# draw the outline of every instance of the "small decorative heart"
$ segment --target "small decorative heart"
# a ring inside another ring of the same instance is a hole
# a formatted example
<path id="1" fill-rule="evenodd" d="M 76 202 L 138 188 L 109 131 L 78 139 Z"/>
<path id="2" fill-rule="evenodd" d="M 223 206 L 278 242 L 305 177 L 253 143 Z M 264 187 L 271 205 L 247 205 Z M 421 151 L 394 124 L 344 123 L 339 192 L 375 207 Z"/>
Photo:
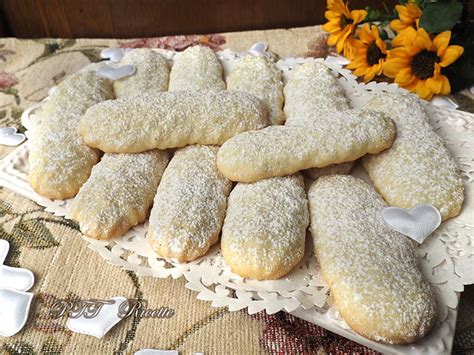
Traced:
<path id="1" fill-rule="evenodd" d="M 17 129 L 14 127 L 2 127 L 4 128 L 0 128 L 0 143 L 1 145 L 12 146 L 16 146 L 24 142 L 26 138 L 24 134 L 20 133 L 16 133 Z"/>
<path id="2" fill-rule="evenodd" d="M 31 293 L 8 289 L 0 289 L 0 336 L 10 337 L 18 333 L 24 326 L 27 320 L 30 307 L 33 296 L 33 294 Z"/>
<path id="3" fill-rule="evenodd" d="M 267 50 L 267 46 L 265 43 L 261 42 L 256 42 L 258 43 L 255 43 L 249 48 L 248 53 L 255 56 L 265 56 L 268 54 L 266 50 Z"/>
<path id="4" fill-rule="evenodd" d="M 97 315 L 91 318 L 86 318 L 83 313 L 80 317 L 74 318 L 68 318 L 66 325 L 71 331 L 93 336 L 97 338 L 101 338 L 113 327 L 123 319 L 119 315 L 119 307 L 126 299 L 123 297 L 114 297 L 110 300 L 114 300 L 114 304 L 104 304 Z"/>
<path id="5" fill-rule="evenodd" d="M 134 49 L 131 48 L 109 48 L 102 50 L 101 55 L 100 53 L 101 58 L 108 59 L 114 62 L 120 62 L 124 55 L 130 51 Z"/>
<path id="6" fill-rule="evenodd" d="M 409 210 L 396 207 L 387 207 L 382 210 L 382 217 L 386 224 L 395 230 L 411 238 L 420 244 L 440 226 L 442 219 L 440 212 L 433 205 L 419 205 Z"/>
<path id="7" fill-rule="evenodd" d="M 104 67 L 100 67 L 97 71 L 98 74 L 112 80 L 118 80 L 120 79 L 134 74 L 136 70 L 135 66 L 131 65 L 126 65 L 124 66 L 116 67 L 116 68 L 109 66 Z"/>
<path id="8" fill-rule="evenodd" d="M 19 291 L 27 291 L 33 286 L 34 282 L 34 274 L 29 270 L 22 268 L 17 268 L 4 265 L 0 265 L 0 288 L 4 288 L 13 289 Z"/>
<path id="9" fill-rule="evenodd" d="M 11 289 L 19 291 L 27 291 L 33 286 L 34 282 L 34 274 L 29 270 L 22 268 L 17 268 L 3 265 L 9 250 L 10 245 L 8 241 L 0 238 L 0 289 L 4 288 Z"/>

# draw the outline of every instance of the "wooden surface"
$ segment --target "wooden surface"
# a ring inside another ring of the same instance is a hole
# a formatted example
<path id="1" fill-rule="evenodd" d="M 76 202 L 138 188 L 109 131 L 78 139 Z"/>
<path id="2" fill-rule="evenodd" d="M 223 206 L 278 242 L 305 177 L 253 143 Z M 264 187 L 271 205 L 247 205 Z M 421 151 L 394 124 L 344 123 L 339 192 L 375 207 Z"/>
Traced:
<path id="1" fill-rule="evenodd" d="M 233 31 L 304 26 L 323 23 L 326 0 L 107 0 L 0 0 L 5 19 L 13 36 L 35 38 L 42 37 L 55 37 L 74 38 L 83 37 L 122 38 L 147 37 L 176 34 L 212 33 Z M 381 9 L 381 1 L 377 0 L 351 1 L 352 8 L 363 8 L 368 5 Z M 387 5 L 392 6 L 398 1 L 386 0 Z"/>

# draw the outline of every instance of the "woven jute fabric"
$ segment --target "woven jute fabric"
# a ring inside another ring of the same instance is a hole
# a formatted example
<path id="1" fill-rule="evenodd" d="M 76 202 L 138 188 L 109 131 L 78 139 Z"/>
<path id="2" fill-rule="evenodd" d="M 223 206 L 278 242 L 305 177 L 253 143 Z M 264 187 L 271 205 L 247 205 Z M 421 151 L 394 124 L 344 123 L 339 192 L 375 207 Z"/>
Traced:
<path id="1" fill-rule="evenodd" d="M 75 223 L 52 215 L 36 204 L 3 187 L 0 191 L 0 238 L 8 240 L 11 246 L 5 265 L 19 266 L 32 270 L 37 281 L 31 291 L 35 295 L 27 324 L 21 332 L 10 338 L 0 338 L 0 353 L 12 354 L 19 353 L 75 353 L 84 354 L 125 353 L 129 354 L 141 349 L 176 349 L 183 353 L 203 352 L 207 354 L 252 354 L 267 353 L 290 354 L 313 353 L 373 353 L 370 349 L 336 335 L 317 326 L 282 312 L 270 316 L 263 312 L 250 316 L 244 311 L 230 312 L 225 308 L 214 308 L 208 302 L 196 300 L 196 293 L 185 288 L 185 279 L 161 279 L 138 276 L 134 273 L 109 264 L 98 254 L 88 248 Z M 328 54 L 325 36 L 319 26 L 304 28 L 190 36 L 177 36 L 128 40 L 78 39 L 52 39 L 32 40 L 0 39 L 0 127 L 15 126 L 21 131 L 20 116 L 24 109 L 44 98 L 49 88 L 91 62 L 100 61 L 100 51 L 107 47 L 149 47 L 182 50 L 193 44 L 207 45 L 216 50 L 229 48 L 235 51 L 244 51 L 257 41 L 266 42 L 270 50 L 280 56 L 309 56 L 322 57 Z M 66 327 L 66 316 L 55 320 L 50 313 L 52 305 L 59 300 L 109 299 L 115 295 L 143 301 L 149 310 L 165 307 L 175 312 L 170 318 L 147 318 L 137 314 L 122 321 L 101 339 L 72 332 Z M 469 287 L 462 296 L 454 348 L 458 352 L 474 351 L 474 289 Z M 472 110 L 472 99 L 464 95 L 460 100 L 466 109 Z M 0 158 L 13 149 L 0 146 Z"/>

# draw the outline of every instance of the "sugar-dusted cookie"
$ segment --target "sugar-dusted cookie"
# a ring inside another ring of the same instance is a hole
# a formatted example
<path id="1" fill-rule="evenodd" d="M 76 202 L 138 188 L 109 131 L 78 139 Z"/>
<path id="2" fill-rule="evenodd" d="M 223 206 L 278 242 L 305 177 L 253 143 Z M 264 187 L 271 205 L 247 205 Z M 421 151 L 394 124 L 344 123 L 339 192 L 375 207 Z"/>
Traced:
<path id="1" fill-rule="evenodd" d="M 229 196 L 227 212 L 222 230 L 221 251 L 225 260 L 234 272 L 243 277 L 255 279 L 276 279 L 283 276 L 293 269 L 301 260 L 304 254 L 306 229 L 309 222 L 307 201 L 302 178 L 300 174 L 290 176 L 271 178 L 248 184 L 238 183 Z"/>
<path id="2" fill-rule="evenodd" d="M 126 53 L 119 65 L 133 65 L 135 68 L 135 73 L 131 75 L 118 80 L 114 81 L 114 87 L 115 95 L 118 99 L 120 97 L 131 96 L 152 90 L 165 91 L 168 89 L 169 76 L 170 68 L 165 58 L 151 49 L 145 48 L 139 48 Z"/>
<path id="3" fill-rule="evenodd" d="M 305 127 L 295 126 L 273 126 L 257 131 L 244 132 L 226 141 L 219 150 L 217 163 L 220 170 L 232 181 L 250 182 L 274 176 L 282 176 L 313 167 L 325 167 L 332 164 L 341 163 L 355 160 L 366 154 L 374 154 L 390 147 L 395 136 L 395 126 L 392 120 L 384 114 L 368 110 L 349 110 L 342 112 L 333 112 L 326 115 L 326 124 L 309 129 Z M 339 115 L 343 115 L 344 120 L 335 117 Z"/>
<path id="4" fill-rule="evenodd" d="M 193 46 L 180 53 L 176 54 L 173 65 L 171 70 L 169 86 L 169 91 L 184 90 L 204 90 L 208 89 L 221 90 L 225 90 L 225 83 L 222 77 L 222 67 L 214 52 L 209 47 L 201 46 Z"/>
<path id="5" fill-rule="evenodd" d="M 152 92 L 141 95 L 104 102 L 89 108 L 81 120 L 79 127 L 79 131 L 89 146 L 98 148 L 105 152 L 130 153 L 140 152 L 155 148 L 162 149 L 181 147 L 191 144 L 221 144 L 231 137 L 239 133 L 250 130 L 259 129 L 268 125 L 268 114 L 263 104 L 255 97 L 247 93 L 230 91 L 213 91 L 182 91 L 159 93 Z"/>
<path id="6" fill-rule="evenodd" d="M 88 71 L 74 74 L 67 78 L 60 84 L 44 106 L 41 115 L 41 122 L 33 128 L 29 143 L 29 181 L 34 190 L 41 195 L 51 199 L 66 199 L 75 196 L 79 189 L 89 176 L 92 168 L 99 161 L 99 152 L 85 145 L 77 130 L 79 119 L 86 109 L 98 102 L 113 98 L 112 87 L 110 81 L 97 75 L 93 72 Z"/>
<path id="7" fill-rule="evenodd" d="M 193 260 L 205 254 L 211 246 L 217 242 L 223 222 L 227 205 L 227 198 L 233 184 L 219 172 L 216 166 L 216 159 L 218 147 L 193 145 L 177 151 L 166 169 L 156 194 L 150 217 L 150 221 L 147 239 L 154 251 L 160 256 L 167 259 L 174 259 L 180 262 Z"/>
<path id="8" fill-rule="evenodd" d="M 312 127 L 326 124 L 326 114 L 335 111 L 341 112 L 350 109 L 349 103 L 341 87 L 329 68 L 325 64 L 318 62 L 309 62 L 295 67 L 291 74 L 290 78 L 284 89 L 285 95 L 285 105 L 284 109 L 287 116 L 286 123 L 287 126 L 295 126 Z M 320 176 L 339 173 L 347 174 L 353 166 L 352 161 L 340 164 L 335 164 L 325 168 L 313 168 L 303 172 L 305 175 L 315 179 Z M 343 115 L 334 118 L 344 119 Z"/>
<path id="9" fill-rule="evenodd" d="M 284 116 L 282 108 L 284 99 L 283 94 L 283 89 L 282 74 L 273 61 L 266 57 L 262 56 L 248 56 L 240 59 L 233 70 L 226 79 L 227 83 L 227 89 L 231 90 L 247 92 L 261 99 L 267 106 L 269 110 L 269 117 L 272 125 L 284 123 Z"/>
<path id="10" fill-rule="evenodd" d="M 324 124 L 326 118 L 326 114 L 335 111 L 343 111 L 349 109 L 349 103 L 336 79 L 331 73 L 330 69 L 325 64 L 318 62 L 310 62 L 297 66 L 292 72 L 289 80 L 284 89 L 285 99 L 284 111 L 286 116 L 286 125 L 291 126 L 295 125 L 300 126 L 311 127 L 315 125 Z"/>
<path id="11" fill-rule="evenodd" d="M 462 179 L 455 161 L 446 147 L 442 139 L 432 128 L 420 102 L 415 96 L 406 94 L 382 94 L 369 101 L 366 107 L 386 113 L 395 121 L 397 128 L 397 135 L 392 148 L 377 155 L 364 157 L 363 162 L 365 168 L 375 186 L 389 204 L 405 208 L 411 208 L 420 204 L 429 204 L 435 206 L 440 212 L 444 220 L 453 217 L 460 213 L 464 197 L 464 189 Z"/>
<path id="12" fill-rule="evenodd" d="M 413 342 L 428 333 L 435 323 L 436 317 L 436 308 L 435 299 L 429 285 L 422 277 L 418 264 L 418 259 L 412 243 L 409 239 L 388 227 L 381 218 L 381 211 L 385 206 L 385 202 L 372 187 L 360 179 L 347 175 L 333 175 L 319 178 L 310 188 L 308 195 L 310 209 L 311 227 L 315 251 L 324 278 L 328 284 L 336 306 L 344 319 L 354 331 L 372 340 L 387 343 L 399 344 Z"/>
<path id="13" fill-rule="evenodd" d="M 81 188 L 73 202 L 71 212 L 72 218 L 78 222 L 82 233 L 96 239 L 109 239 L 124 233 L 133 226 L 144 221 L 148 215 L 156 190 L 169 159 L 168 153 L 164 151 L 154 150 L 143 153 L 135 154 L 106 154 L 92 170 L 92 174 L 88 180 Z"/>

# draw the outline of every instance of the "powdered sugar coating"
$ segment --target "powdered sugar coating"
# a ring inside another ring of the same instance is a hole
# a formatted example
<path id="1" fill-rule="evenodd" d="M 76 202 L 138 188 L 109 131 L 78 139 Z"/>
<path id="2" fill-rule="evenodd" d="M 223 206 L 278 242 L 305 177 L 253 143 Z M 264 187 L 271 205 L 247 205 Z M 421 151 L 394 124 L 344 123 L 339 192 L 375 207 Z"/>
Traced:
<path id="1" fill-rule="evenodd" d="M 436 308 L 435 299 L 429 285 L 423 278 L 419 269 L 417 256 L 411 241 L 407 238 L 385 225 L 381 217 L 381 211 L 386 204 L 372 187 L 360 179 L 351 176 L 335 175 L 319 178 L 310 188 L 308 195 L 311 220 L 311 229 L 314 241 L 315 252 L 319 261 L 324 278 L 328 283 L 337 308 L 347 323 L 358 333 L 372 340 L 387 343 L 410 343 L 422 337 L 430 331 L 436 321 Z"/>
<path id="2" fill-rule="evenodd" d="M 350 108 L 349 103 L 336 79 L 329 68 L 322 63 L 316 62 L 310 62 L 298 66 L 293 70 L 290 78 L 285 87 L 285 114 L 287 115 L 286 126 L 295 126 L 312 127 L 316 125 L 325 125 L 327 112 L 344 111 Z M 345 163 L 332 165 L 325 168 L 317 168 L 309 169 L 303 173 L 314 179 L 324 175 L 341 174 L 348 174 L 354 164 L 350 162 Z M 343 115 L 339 119 L 344 119 Z"/>
<path id="3" fill-rule="evenodd" d="M 201 46 L 193 46 L 180 53 L 176 54 L 170 76 L 169 91 L 184 90 L 205 90 L 209 89 L 220 90 L 225 90 L 225 83 L 222 78 L 222 67 L 214 52 L 209 47 Z"/>
<path id="4" fill-rule="evenodd" d="M 101 101 L 111 99 L 113 96 L 111 83 L 106 79 L 99 76 L 92 71 L 74 74 L 64 80 L 57 88 L 43 108 L 41 116 L 41 123 L 33 128 L 34 132 L 29 141 L 29 181 L 34 190 L 41 195 L 51 199 L 65 199 L 75 196 L 79 189 L 89 176 L 92 168 L 99 161 L 99 152 L 85 145 L 77 130 L 79 119 L 89 106 Z"/>
<path id="5" fill-rule="evenodd" d="M 370 100 L 366 107 L 386 113 L 392 117 L 397 126 L 397 136 L 392 147 L 388 150 L 377 155 L 364 157 L 363 164 L 375 186 L 389 204 L 405 208 L 411 208 L 421 204 L 429 204 L 438 208 L 444 220 L 455 216 L 460 213 L 464 197 L 464 189 L 462 179 L 455 162 L 440 136 L 432 128 L 421 104 L 417 98 L 412 95 L 392 94 L 382 94 Z"/>
<path id="6" fill-rule="evenodd" d="M 282 74 L 273 61 L 263 56 L 247 56 L 240 59 L 233 70 L 226 79 L 227 83 L 227 89 L 231 90 L 247 92 L 259 98 L 268 107 L 270 120 L 272 125 L 283 124 L 285 119 L 282 108 L 284 100 L 283 93 L 283 89 Z"/>
<path id="7" fill-rule="evenodd" d="M 332 74 L 330 70 L 325 64 L 317 62 L 310 62 L 298 66 L 293 70 L 290 78 L 284 89 L 285 99 L 284 111 L 286 116 L 286 121 L 285 125 L 290 126 L 296 125 L 309 127 L 325 123 L 325 114 L 336 111 L 343 111 L 349 109 L 349 104 L 348 100 L 345 96 L 342 88 Z"/>
<path id="8" fill-rule="evenodd" d="M 259 129 L 268 125 L 268 118 L 266 109 L 259 100 L 250 94 L 239 92 L 213 91 L 181 91 L 160 93 L 156 92 L 104 102 L 90 107 L 80 121 L 79 131 L 89 146 L 98 148 L 106 152 L 131 153 L 140 152 L 155 148 L 162 149 L 181 147 L 190 144 L 199 144 L 220 145 L 234 135 L 248 130 Z"/>
<path id="9" fill-rule="evenodd" d="M 256 279 L 277 279 L 288 273 L 303 258 L 306 232 L 309 221 L 307 201 L 302 178 L 300 174 L 290 176 L 270 178 L 249 184 L 238 183 L 229 196 L 227 212 L 222 231 L 221 251 L 225 260 L 234 272 L 244 277 Z"/>
<path id="10" fill-rule="evenodd" d="M 63 120 L 68 120 L 73 119 L 77 121 L 89 107 L 99 102 L 113 98 L 112 84 L 109 80 L 99 75 L 92 71 L 83 71 L 71 75 L 63 80 L 56 88 L 42 108 L 41 122 L 49 124 L 54 124 L 56 123 L 60 125 Z"/>
<path id="11" fill-rule="evenodd" d="M 174 259 L 180 262 L 193 260 L 205 254 L 211 246 L 217 242 L 223 222 L 227 205 L 227 198 L 233 184 L 219 172 L 216 166 L 216 159 L 218 147 L 193 145 L 177 151 L 166 169 L 156 194 L 150 218 L 150 222 L 147 239 L 155 252 L 160 256 L 167 259 Z"/>
<path id="12" fill-rule="evenodd" d="M 136 95 L 150 90 L 165 91 L 168 89 L 169 75 L 170 69 L 167 61 L 158 53 L 150 49 L 144 48 L 138 48 L 126 53 L 119 65 L 133 65 L 135 68 L 135 72 L 133 75 L 114 81 L 114 90 L 116 98 Z"/>
<path id="13" fill-rule="evenodd" d="M 383 114 L 378 112 L 367 110 L 348 110 L 344 112 L 331 112 L 326 115 L 326 124 L 317 126 L 310 129 L 298 126 L 272 126 L 261 130 L 242 133 L 226 141 L 219 150 L 217 162 L 219 170 L 232 181 L 250 182 L 274 176 L 282 176 L 313 167 L 324 167 L 333 164 L 352 161 L 366 154 L 374 154 L 390 147 L 395 136 L 395 127 L 393 121 Z"/>
<path id="14" fill-rule="evenodd" d="M 92 170 L 91 176 L 81 188 L 73 202 L 71 213 L 73 218 L 79 222 L 81 232 L 90 237 L 97 239 L 109 239 L 125 233 L 129 228 L 145 220 L 151 206 L 156 190 L 169 159 L 168 153 L 164 151 L 154 150 L 143 153 L 135 154 L 106 154 Z"/>

